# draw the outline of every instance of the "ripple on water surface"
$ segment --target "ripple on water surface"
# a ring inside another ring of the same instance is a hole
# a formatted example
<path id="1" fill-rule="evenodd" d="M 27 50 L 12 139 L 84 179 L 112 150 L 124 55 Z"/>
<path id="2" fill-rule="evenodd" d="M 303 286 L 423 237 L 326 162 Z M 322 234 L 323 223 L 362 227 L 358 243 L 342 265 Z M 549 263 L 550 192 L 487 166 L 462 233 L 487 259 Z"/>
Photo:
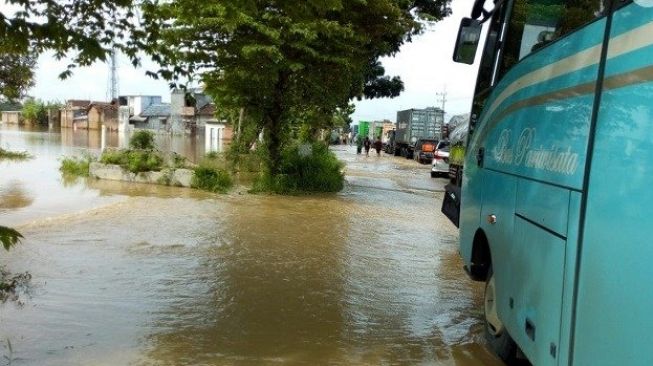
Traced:
<path id="1" fill-rule="evenodd" d="M 33 274 L 31 295 L 22 307 L 9 303 L 0 306 L 0 339 L 11 339 L 13 365 L 198 365 L 322 364 L 405 365 L 499 365 L 480 345 L 479 286 L 465 279 L 457 253 L 455 229 L 438 214 L 438 200 L 430 180 L 413 184 L 425 170 L 408 166 L 410 162 L 386 160 L 366 161 L 342 151 L 352 177 L 365 177 L 335 196 L 291 197 L 240 195 L 213 196 L 189 190 L 91 181 L 79 183 L 74 189 L 86 190 L 81 200 L 97 194 L 114 198 L 95 202 L 102 206 L 84 211 L 67 209 L 44 217 L 29 210 L 44 207 L 39 201 L 45 193 L 25 184 L 9 210 L 22 213 L 20 230 L 26 237 L 22 245 L 0 259 L 13 272 L 28 270 Z M 389 171 L 389 182 L 375 180 Z M 0 188 L 12 185 L 0 179 Z"/>

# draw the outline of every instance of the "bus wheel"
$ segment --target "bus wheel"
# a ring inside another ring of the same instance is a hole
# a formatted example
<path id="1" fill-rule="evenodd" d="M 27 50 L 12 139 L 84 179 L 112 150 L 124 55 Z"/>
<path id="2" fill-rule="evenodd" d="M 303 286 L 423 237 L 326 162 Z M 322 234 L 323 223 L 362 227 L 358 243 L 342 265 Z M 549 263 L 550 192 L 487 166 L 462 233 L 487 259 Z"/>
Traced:
<path id="1" fill-rule="evenodd" d="M 495 281 L 492 265 L 489 266 L 484 294 L 485 336 L 492 351 L 509 365 L 515 362 L 516 356 L 516 345 L 503 324 L 498 315 Z"/>

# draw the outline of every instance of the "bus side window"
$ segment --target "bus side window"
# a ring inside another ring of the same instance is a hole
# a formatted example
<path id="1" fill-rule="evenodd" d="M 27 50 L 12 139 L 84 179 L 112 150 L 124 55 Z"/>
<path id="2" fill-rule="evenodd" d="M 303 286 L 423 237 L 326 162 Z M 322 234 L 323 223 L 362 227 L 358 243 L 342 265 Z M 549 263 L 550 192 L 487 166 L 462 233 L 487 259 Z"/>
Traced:
<path id="1" fill-rule="evenodd" d="M 499 76 L 503 75 L 516 63 L 531 53 L 562 37 L 580 27 L 603 15 L 605 9 L 602 0 L 515 0 L 513 7 L 504 48 L 504 52 L 500 67 Z"/>

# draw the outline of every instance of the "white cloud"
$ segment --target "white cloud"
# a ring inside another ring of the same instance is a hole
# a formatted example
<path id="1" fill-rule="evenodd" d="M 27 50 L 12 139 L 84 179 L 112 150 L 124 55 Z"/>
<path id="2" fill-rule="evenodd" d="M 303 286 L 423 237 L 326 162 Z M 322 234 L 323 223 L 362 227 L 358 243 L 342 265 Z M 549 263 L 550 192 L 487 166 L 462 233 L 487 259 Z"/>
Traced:
<path id="1" fill-rule="evenodd" d="M 397 111 L 412 108 L 423 108 L 429 106 L 442 106 L 436 93 L 443 92 L 446 87 L 447 101 L 445 107 L 447 118 L 453 115 L 469 112 L 476 78 L 477 65 L 456 64 L 452 60 L 453 51 L 459 24 L 462 17 L 470 15 L 472 3 L 460 0 L 453 0 L 452 5 L 453 14 L 428 29 L 425 33 L 414 38 L 412 42 L 404 45 L 396 56 L 392 58 L 384 58 L 382 62 L 389 76 L 400 76 L 404 83 L 405 90 L 398 98 L 389 99 L 364 100 L 356 103 L 356 111 L 353 116 L 354 123 L 360 120 L 372 120 L 387 119 L 395 121 Z"/>
<path id="2" fill-rule="evenodd" d="M 105 63 L 98 62 L 89 67 L 77 68 L 69 79 L 59 80 L 58 75 L 65 70 L 69 60 L 56 60 L 51 51 L 39 56 L 35 87 L 30 91 L 30 95 L 46 100 L 89 99 L 103 101 L 108 101 L 109 76 L 109 66 Z M 118 56 L 119 95 L 141 94 L 148 95 L 162 95 L 164 100 L 169 100 L 169 89 L 166 82 L 159 80 L 155 80 L 145 75 L 145 70 L 155 70 L 156 66 L 150 59 L 143 60 L 143 68 L 134 68 L 125 56 Z"/>

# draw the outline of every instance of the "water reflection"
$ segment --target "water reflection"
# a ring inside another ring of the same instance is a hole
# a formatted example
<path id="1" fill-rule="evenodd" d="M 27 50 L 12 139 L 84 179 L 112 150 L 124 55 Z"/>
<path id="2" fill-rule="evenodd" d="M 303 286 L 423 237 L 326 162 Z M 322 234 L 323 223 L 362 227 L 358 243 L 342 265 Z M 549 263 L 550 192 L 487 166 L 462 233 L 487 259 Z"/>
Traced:
<path id="1" fill-rule="evenodd" d="M 197 365 L 323 364 L 340 365 L 500 365 L 480 344 L 480 286 L 469 281 L 462 272 L 456 245 L 456 231 L 444 218 L 433 216 L 439 203 L 431 192 L 410 194 L 391 189 L 422 178 L 414 187 L 432 185 L 427 168 L 398 169 L 393 160 L 364 159 L 338 151 L 347 160 L 349 174 L 374 180 L 385 179 L 391 181 L 370 186 L 350 185 L 342 194 L 317 197 L 285 197 L 230 194 L 220 196 L 190 189 L 95 180 L 61 181 L 58 157 L 94 149 L 95 144 L 121 145 L 120 135 L 102 135 L 91 131 L 23 131 L 0 128 L 0 142 L 35 155 L 34 160 L 0 165 L 0 198 L 5 208 L 0 208 L 0 223 L 17 226 L 26 237 L 22 244 L 0 258 L 0 264 L 14 272 L 31 271 L 35 292 L 24 308 L 0 307 L 0 339 L 11 339 L 16 365 Z M 204 144 L 191 139 L 182 144 L 176 137 L 160 136 L 160 147 L 200 155 Z"/>
<path id="2" fill-rule="evenodd" d="M 184 272 L 172 291 L 182 288 L 195 289 L 173 298 L 169 307 L 155 313 L 155 332 L 147 338 L 147 355 L 140 364 L 183 365 L 206 364 L 332 364 L 336 365 L 369 364 L 413 365 L 419 364 L 500 365 L 495 358 L 474 343 L 480 330 L 478 317 L 470 317 L 470 307 L 480 305 L 468 281 L 459 273 L 460 263 L 455 250 L 455 237 L 445 227 L 437 228 L 443 235 L 433 238 L 434 223 L 427 223 L 408 208 L 426 209 L 429 203 L 417 196 L 399 193 L 394 200 L 402 203 L 387 208 L 387 196 L 384 192 L 368 193 L 361 200 L 356 190 L 339 197 L 309 198 L 249 197 L 228 202 L 229 208 L 216 216 L 209 245 L 202 249 L 199 262 L 192 273 Z"/>
<path id="3" fill-rule="evenodd" d="M 73 148 L 82 148 L 97 152 L 106 147 L 123 148 L 128 147 L 131 133 L 112 131 L 93 130 L 62 128 L 50 128 L 46 126 L 27 126 L 5 125 L 0 124 L 0 146 L 6 147 L 25 144 L 32 147 L 47 146 L 54 147 L 60 144 L 62 153 L 67 153 Z M 155 134 L 155 141 L 158 148 L 164 151 L 175 152 L 194 162 L 198 161 L 205 154 L 205 142 L 203 133 L 192 135 Z"/>
<path id="4" fill-rule="evenodd" d="M 20 182 L 16 180 L 12 180 L 5 184 L 0 183 L 0 212 L 6 211 L 6 210 L 26 207 L 32 204 L 33 199 L 23 188 Z"/>
<path id="5" fill-rule="evenodd" d="M 50 128 L 46 126 L 28 126 L 0 125 L 0 146 L 7 149 L 30 152 L 34 159 L 18 162 L 0 162 L 0 188 L 14 181 L 14 192 L 25 192 L 9 198 L 8 193 L 4 200 L 15 202 L 11 212 L 0 213 L 0 221 L 5 225 L 14 225 L 38 218 L 52 217 L 59 214 L 97 207 L 121 199 L 125 196 L 142 195 L 166 196 L 185 195 L 192 196 L 196 194 L 185 191 L 152 186 L 99 182 L 93 180 L 64 177 L 58 171 L 61 157 L 89 153 L 98 155 L 103 147 L 127 147 L 130 134 L 94 130 Z M 184 156 L 191 161 L 200 160 L 204 153 L 204 136 L 200 134 L 193 136 L 160 134 L 155 136 L 157 146 L 164 151 L 174 151 Z M 22 207 L 16 203 L 22 201 Z M 24 200 L 28 196 L 29 202 Z"/>

